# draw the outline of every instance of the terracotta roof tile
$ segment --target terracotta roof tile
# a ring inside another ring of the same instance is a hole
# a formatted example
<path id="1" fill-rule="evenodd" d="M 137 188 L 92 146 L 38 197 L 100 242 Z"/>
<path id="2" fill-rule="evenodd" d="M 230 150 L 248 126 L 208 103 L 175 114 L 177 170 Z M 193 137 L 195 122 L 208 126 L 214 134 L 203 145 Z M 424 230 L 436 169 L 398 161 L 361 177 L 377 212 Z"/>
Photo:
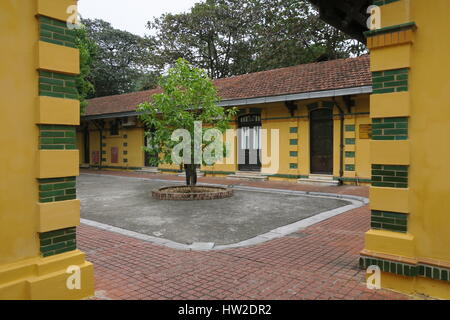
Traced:
<path id="1" fill-rule="evenodd" d="M 368 54 L 360 57 L 306 64 L 231 77 L 214 81 L 222 100 L 244 99 L 302 93 L 327 90 L 367 86 L 371 85 L 370 61 Z M 85 115 L 93 115 L 132 111 L 141 103 L 147 100 L 155 93 L 161 93 L 161 88 L 146 91 L 89 99 Z"/>

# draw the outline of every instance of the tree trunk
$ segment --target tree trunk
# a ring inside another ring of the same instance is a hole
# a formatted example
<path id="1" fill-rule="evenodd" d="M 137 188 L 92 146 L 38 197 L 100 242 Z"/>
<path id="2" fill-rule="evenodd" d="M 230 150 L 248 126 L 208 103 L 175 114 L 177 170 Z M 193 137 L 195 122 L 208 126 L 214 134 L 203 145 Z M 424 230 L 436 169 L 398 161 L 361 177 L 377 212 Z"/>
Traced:
<path id="1" fill-rule="evenodd" d="M 196 168 L 197 169 L 195 164 L 192 164 L 191 167 L 192 172 L 191 175 L 191 186 L 196 186 L 197 182 L 197 172 Z"/>
<path id="2" fill-rule="evenodd" d="M 186 164 L 184 165 L 186 176 L 186 184 L 189 186 L 195 186 L 197 182 L 197 176 L 196 165 L 194 164 Z"/>

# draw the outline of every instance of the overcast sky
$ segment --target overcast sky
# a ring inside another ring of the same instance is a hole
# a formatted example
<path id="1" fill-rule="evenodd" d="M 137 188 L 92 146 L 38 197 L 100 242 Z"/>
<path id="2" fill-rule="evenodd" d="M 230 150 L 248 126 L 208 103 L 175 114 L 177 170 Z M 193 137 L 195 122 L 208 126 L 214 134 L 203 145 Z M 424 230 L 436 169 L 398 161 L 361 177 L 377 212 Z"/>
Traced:
<path id="1" fill-rule="evenodd" d="M 158 17 L 164 13 L 178 13 L 187 11 L 197 2 L 201 0 L 78 0 L 79 12 L 83 18 L 99 18 L 111 23 L 115 28 L 128 31 L 135 34 L 142 35 L 150 33 L 146 27 L 147 22 L 154 17 Z"/>

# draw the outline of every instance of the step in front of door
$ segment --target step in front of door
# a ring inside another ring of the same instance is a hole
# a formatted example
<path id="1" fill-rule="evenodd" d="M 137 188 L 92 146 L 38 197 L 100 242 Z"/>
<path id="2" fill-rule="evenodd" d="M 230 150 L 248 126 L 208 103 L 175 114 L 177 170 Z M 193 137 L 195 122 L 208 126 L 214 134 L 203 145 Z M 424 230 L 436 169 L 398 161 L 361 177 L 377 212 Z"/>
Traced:
<path id="1" fill-rule="evenodd" d="M 303 184 L 315 185 L 330 186 L 335 186 L 339 185 L 339 181 L 335 180 L 333 180 L 333 176 L 325 175 L 309 175 L 309 177 L 307 178 L 301 178 L 297 180 L 298 183 Z"/>

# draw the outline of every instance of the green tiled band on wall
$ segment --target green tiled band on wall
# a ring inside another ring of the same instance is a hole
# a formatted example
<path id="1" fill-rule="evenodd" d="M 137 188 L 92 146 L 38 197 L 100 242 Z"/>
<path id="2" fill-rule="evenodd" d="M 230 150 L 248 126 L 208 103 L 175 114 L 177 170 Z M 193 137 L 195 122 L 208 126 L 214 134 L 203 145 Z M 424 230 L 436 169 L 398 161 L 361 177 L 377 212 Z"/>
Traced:
<path id="1" fill-rule="evenodd" d="M 345 125 L 345 131 L 348 132 L 355 132 L 355 125 Z"/>
<path id="2" fill-rule="evenodd" d="M 45 96 L 59 98 L 78 100 L 79 98 L 76 86 L 76 76 L 55 72 L 39 70 L 39 96 Z M 39 125 L 39 149 L 44 150 L 71 150 L 76 149 L 76 131 L 75 126 L 55 125 Z M 39 202 L 44 203 L 71 200 L 76 199 L 76 177 L 59 177 L 61 178 L 42 179 L 38 179 L 39 191 Z M 51 231 L 39 234 L 41 255 L 45 257 L 71 251 L 76 249 L 76 228 L 72 227 L 66 229 Z M 76 48 L 75 31 L 68 28 L 66 23 L 58 20 L 42 16 L 39 16 L 39 37 L 40 41 L 68 47 L 72 48 Z"/>
<path id="3" fill-rule="evenodd" d="M 355 165 L 351 164 L 346 164 L 345 167 L 345 171 L 355 171 Z"/>
<path id="4" fill-rule="evenodd" d="M 380 165 L 372 164 L 372 186 L 379 187 L 408 188 L 408 166 L 400 165 Z"/>
<path id="5" fill-rule="evenodd" d="M 418 266 L 416 265 L 393 261 L 383 259 L 361 256 L 359 262 L 361 268 L 365 269 L 371 266 L 375 265 L 379 267 L 381 271 L 386 272 L 397 274 L 397 275 L 410 276 L 414 277 L 418 275 Z"/>
<path id="6" fill-rule="evenodd" d="M 76 37 L 75 30 L 71 30 L 67 27 L 67 23 L 61 21 L 46 17 L 40 16 L 39 18 L 40 36 L 40 40 L 46 42 L 59 45 L 75 48 L 77 47 L 75 39 Z"/>
<path id="7" fill-rule="evenodd" d="M 355 158 L 355 152 L 353 151 L 346 151 L 345 153 L 345 157 L 348 158 Z"/>
<path id="8" fill-rule="evenodd" d="M 74 126 L 54 125 L 39 125 L 40 132 L 39 143 L 39 148 L 42 150 L 72 150 L 76 149 L 76 130 Z"/>
<path id="9" fill-rule="evenodd" d="M 345 144 L 350 145 L 355 145 L 356 139 L 354 138 L 346 138 L 345 140 Z"/>
<path id="10" fill-rule="evenodd" d="M 43 203 L 70 200 L 76 199 L 76 177 L 64 177 L 62 178 L 38 179 L 39 189 L 39 202 Z"/>
<path id="11" fill-rule="evenodd" d="M 413 277 L 419 276 L 436 280 L 446 281 L 449 282 L 450 280 L 450 269 L 421 263 L 417 264 L 411 264 L 383 259 L 364 256 L 361 256 L 359 260 L 359 264 L 362 269 L 366 269 L 370 266 L 375 265 L 379 267 L 381 271 L 386 272 L 393 273 L 399 275 Z"/>
<path id="12" fill-rule="evenodd" d="M 66 252 L 76 250 L 76 227 L 52 231 L 39 234 L 40 242 L 40 250 L 43 257 L 50 256 Z"/>
<path id="13" fill-rule="evenodd" d="M 391 3 L 396 2 L 401 0 L 375 0 L 373 3 L 374 5 L 381 6 Z"/>
<path id="14" fill-rule="evenodd" d="M 63 74 L 54 72 L 44 71 L 39 71 L 39 96 L 45 96 L 61 98 L 72 99 L 78 100 L 78 93 L 76 87 L 76 76 Z"/>
<path id="15" fill-rule="evenodd" d="M 371 210 L 371 225 L 372 229 L 385 230 L 397 232 L 401 232 L 406 233 L 407 231 L 407 214 L 402 213 L 381 211 L 375 210 Z"/>
<path id="16" fill-rule="evenodd" d="M 408 91 L 408 77 L 409 69 L 396 69 L 398 70 L 393 70 L 374 72 L 372 74 L 373 90 L 373 94 L 378 94 L 398 92 Z"/>
<path id="17" fill-rule="evenodd" d="M 396 118 L 376 118 L 372 120 L 372 140 L 408 140 L 408 117 L 398 117 Z"/>

